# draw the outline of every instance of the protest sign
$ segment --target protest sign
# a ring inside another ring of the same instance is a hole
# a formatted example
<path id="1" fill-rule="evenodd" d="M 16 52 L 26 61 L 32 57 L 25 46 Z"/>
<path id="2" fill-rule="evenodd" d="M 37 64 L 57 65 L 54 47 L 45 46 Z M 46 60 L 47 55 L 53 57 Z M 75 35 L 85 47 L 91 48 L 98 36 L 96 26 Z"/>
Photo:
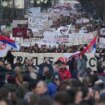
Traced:
<path id="1" fill-rule="evenodd" d="M 19 25 L 27 25 L 27 22 L 29 21 L 25 20 L 13 20 L 12 27 L 15 28 Z"/>
<path id="2" fill-rule="evenodd" d="M 99 48 L 105 48 L 105 38 L 100 37 L 99 40 Z"/>
<path id="3" fill-rule="evenodd" d="M 39 13 L 41 14 L 37 14 L 33 16 L 29 16 L 28 19 L 28 28 L 33 30 L 34 29 L 38 29 L 35 31 L 43 30 L 43 29 L 45 25 L 44 23 L 48 21 L 48 14 Z"/>
<path id="4" fill-rule="evenodd" d="M 33 16 L 37 14 L 41 13 L 41 7 L 34 7 L 30 8 L 28 12 L 28 16 Z"/>
<path id="5" fill-rule="evenodd" d="M 85 44 L 89 44 L 90 41 L 94 38 L 93 34 L 88 34 L 82 33 L 84 34 L 80 33 L 82 34 L 78 33 L 80 34 L 77 33 L 75 34 L 71 34 L 71 36 L 69 36 L 69 39 L 67 43 L 65 44 L 70 45 L 76 45 Z"/>
<path id="6" fill-rule="evenodd" d="M 94 37 L 93 33 L 75 33 L 62 35 L 62 34 L 58 32 L 53 32 L 48 31 L 44 32 L 43 36 L 44 34 L 44 40 L 49 41 L 47 42 L 52 42 L 53 41 L 57 43 L 64 43 L 70 46 L 73 45 L 88 44 Z"/>
<path id="7" fill-rule="evenodd" d="M 56 32 L 46 31 L 45 31 L 43 35 L 43 37 L 41 37 L 41 39 L 37 37 L 35 38 L 24 39 L 20 39 L 19 41 L 22 47 L 23 46 L 27 46 L 27 47 L 31 45 L 33 46 L 36 42 L 37 43 L 41 45 L 43 45 L 43 44 L 47 46 L 51 45 L 53 47 L 54 44 L 55 47 L 55 44 L 58 45 L 56 44 L 64 43 L 66 45 L 72 46 L 73 45 L 88 44 L 89 44 L 92 39 L 93 41 L 94 36 L 93 33 L 88 33 L 90 34 L 84 33 L 75 33 L 64 35 L 62 35 Z M 51 43 L 55 43 L 53 44 Z"/>
<path id="8" fill-rule="evenodd" d="M 101 28 L 103 29 L 100 29 L 100 36 L 105 36 L 105 28 Z"/>
<path id="9" fill-rule="evenodd" d="M 34 38 L 24 39 L 22 38 L 18 41 L 20 42 L 20 46 L 29 47 L 31 46 L 29 45 L 34 45 L 38 40 L 39 42 L 39 38 Z"/>
<path id="10" fill-rule="evenodd" d="M 76 20 L 76 24 L 78 24 L 89 23 L 90 20 L 86 18 L 81 18 Z"/>
<path id="11" fill-rule="evenodd" d="M 13 31 L 13 37 L 22 37 L 26 38 L 27 36 L 27 29 L 25 28 L 13 28 L 12 33 Z"/>

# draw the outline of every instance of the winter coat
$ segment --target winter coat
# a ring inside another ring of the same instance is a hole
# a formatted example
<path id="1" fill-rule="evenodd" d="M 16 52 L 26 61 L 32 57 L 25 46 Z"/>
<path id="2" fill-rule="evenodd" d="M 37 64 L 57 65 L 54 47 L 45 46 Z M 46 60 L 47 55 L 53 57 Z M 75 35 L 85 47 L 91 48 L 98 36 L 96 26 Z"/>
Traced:
<path id="1" fill-rule="evenodd" d="M 59 72 L 59 74 L 62 80 L 66 80 L 71 78 L 72 76 L 69 70 L 65 68 L 65 70 L 60 69 Z"/>

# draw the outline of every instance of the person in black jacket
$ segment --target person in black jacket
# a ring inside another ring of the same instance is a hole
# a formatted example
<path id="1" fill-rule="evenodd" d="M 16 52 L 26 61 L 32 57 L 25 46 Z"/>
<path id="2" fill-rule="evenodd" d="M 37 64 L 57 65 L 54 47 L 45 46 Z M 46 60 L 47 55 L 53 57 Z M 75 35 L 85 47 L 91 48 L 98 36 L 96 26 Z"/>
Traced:
<path id="1" fill-rule="evenodd" d="M 77 67 L 77 63 L 75 57 L 72 57 L 67 63 L 67 64 L 69 67 L 69 69 L 72 75 L 72 79 L 73 78 L 77 79 L 77 74 L 78 72 Z"/>
<path id="2" fill-rule="evenodd" d="M 48 67 L 51 73 L 53 74 L 53 70 L 52 63 L 49 59 L 50 58 L 45 58 L 43 62 L 43 64 L 42 62 L 39 66 L 38 64 L 39 69 L 38 78 L 40 80 L 45 80 L 44 73 L 44 68 L 47 67 Z"/>
<path id="3" fill-rule="evenodd" d="M 13 66 L 14 61 L 14 57 L 10 50 L 7 52 L 7 53 L 6 57 L 3 59 L 12 65 Z"/>
<path id="4" fill-rule="evenodd" d="M 1 87 L 5 84 L 5 80 L 6 70 L 3 65 L 4 65 L 3 61 L 0 61 L 0 87 Z"/>

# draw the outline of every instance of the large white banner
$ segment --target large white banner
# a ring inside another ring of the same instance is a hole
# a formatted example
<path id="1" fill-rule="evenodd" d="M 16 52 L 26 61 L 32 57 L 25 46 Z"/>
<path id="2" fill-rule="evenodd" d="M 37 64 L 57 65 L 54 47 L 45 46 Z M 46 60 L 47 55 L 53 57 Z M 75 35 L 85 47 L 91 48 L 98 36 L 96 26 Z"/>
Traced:
<path id="1" fill-rule="evenodd" d="M 60 37 L 56 36 L 58 42 L 61 41 L 59 42 L 64 42 L 69 45 L 74 45 L 85 44 L 89 44 L 89 42 L 95 37 L 93 35 L 87 34 L 71 33 L 73 34 L 68 35 L 58 36 Z"/>
<path id="2" fill-rule="evenodd" d="M 15 61 L 16 59 L 16 58 L 20 58 L 23 63 L 26 58 L 33 59 L 35 65 L 41 64 L 43 62 L 44 58 L 48 57 L 51 61 L 56 62 L 54 61 L 58 60 L 59 57 L 66 57 L 64 55 L 66 54 L 62 53 L 43 53 L 37 54 L 39 53 L 34 54 L 36 53 L 30 53 L 32 54 L 28 53 L 14 52 L 13 54 L 15 57 Z M 87 67 L 89 67 L 93 70 L 96 71 L 97 69 L 97 62 L 95 57 L 94 54 L 86 54 L 86 55 L 88 59 L 87 63 Z"/>
<path id="3" fill-rule="evenodd" d="M 52 32 L 48 31 L 50 32 L 45 32 L 44 35 L 44 40 L 48 41 L 49 42 L 53 42 L 51 41 L 55 42 L 64 43 L 70 46 L 73 45 L 87 44 L 89 44 L 89 43 L 94 37 L 93 33 L 76 33 L 61 35 L 60 33 L 54 32 L 56 33 Z"/>

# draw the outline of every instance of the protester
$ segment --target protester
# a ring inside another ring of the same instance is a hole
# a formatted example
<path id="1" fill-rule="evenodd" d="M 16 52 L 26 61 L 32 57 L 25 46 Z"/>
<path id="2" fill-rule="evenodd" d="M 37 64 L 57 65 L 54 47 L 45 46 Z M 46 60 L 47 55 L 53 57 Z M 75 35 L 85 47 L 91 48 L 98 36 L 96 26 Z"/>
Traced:
<path id="1" fill-rule="evenodd" d="M 50 62 L 49 58 L 45 58 L 42 64 L 39 65 L 39 74 L 38 72 L 39 79 L 45 80 L 43 79 L 45 79 L 44 72 L 48 71 L 48 70 L 52 73 L 53 73 L 53 69 L 51 61 Z M 46 71 L 46 69 L 47 69 L 47 70 Z"/>
<path id="2" fill-rule="evenodd" d="M 59 74 L 62 80 L 66 80 L 71 78 L 72 77 L 70 71 L 66 68 L 66 64 L 64 63 L 60 65 L 62 66 L 61 67 L 58 72 L 59 72 Z"/>
<path id="3" fill-rule="evenodd" d="M 39 100 L 39 101 L 37 105 L 53 105 L 53 101 L 50 97 L 44 96 L 43 98 L 42 96 Z"/>
<path id="4" fill-rule="evenodd" d="M 80 76 L 84 74 L 84 70 L 86 69 L 86 65 L 87 59 L 85 55 L 80 55 L 78 59 L 77 60 L 78 65 L 77 63 L 78 67 L 77 65 L 78 70 L 78 73 Z"/>
<path id="5" fill-rule="evenodd" d="M 24 105 L 25 104 L 27 105 L 36 103 L 36 105 L 38 105 L 40 102 L 41 99 L 42 101 L 44 97 L 49 97 L 53 98 L 48 102 L 52 101 L 53 103 L 53 105 L 95 105 L 99 104 L 100 100 L 104 95 L 105 86 L 104 82 L 103 77 L 97 76 L 100 75 L 94 72 L 89 68 L 85 65 L 84 69 L 82 68 L 84 71 L 83 75 L 77 75 L 79 74 L 78 72 L 79 70 L 77 60 L 79 58 L 75 58 L 75 61 L 74 59 L 70 59 L 69 63 L 65 59 L 64 63 L 61 59 L 58 60 L 54 63 L 48 59 L 45 59 L 43 63 L 40 65 L 39 66 L 39 70 L 34 68 L 38 68 L 37 67 L 32 61 L 33 60 L 26 59 L 24 63 L 20 65 L 15 65 L 17 66 L 12 67 L 10 63 L 5 64 L 5 62 L 1 60 L 0 63 L 1 73 L 3 73 L 1 77 L 1 82 L 0 80 L 1 85 L 0 92 L 3 97 L 7 99 L 8 99 L 9 96 L 9 102 L 13 104 L 18 104 L 19 100 L 24 101 L 20 104 Z M 76 78 L 75 77 L 73 72 L 73 68 L 75 70 L 77 71 Z M 38 72 L 42 72 L 41 77 L 40 76 Z M 3 89 L 8 92 L 1 93 L 4 91 L 2 91 Z M 35 97 L 37 98 L 35 103 L 34 99 Z M 84 59 L 86 63 L 86 59 L 85 56 L 83 59 Z M 69 66 L 70 69 L 72 69 L 72 70 L 69 70 L 67 66 Z M 24 67 L 25 67 L 24 70 L 20 70 Z M 21 63 L 19 62 L 17 61 L 17 64 Z M 73 62 L 71 61 L 74 60 Z"/>
<path id="6" fill-rule="evenodd" d="M 54 74 L 52 78 L 52 80 L 49 84 L 48 82 L 48 92 L 50 96 L 54 96 L 55 95 L 57 91 L 59 86 L 60 86 L 61 82 L 61 78 L 59 74 Z"/>
<path id="7" fill-rule="evenodd" d="M 0 105 L 9 105 L 9 102 L 6 100 L 0 100 Z"/>
<path id="8" fill-rule="evenodd" d="M 47 84 L 43 81 L 39 81 L 36 86 L 36 94 L 40 95 L 41 96 L 47 96 L 48 95 L 48 91 Z"/>
<path id="9" fill-rule="evenodd" d="M 7 62 L 11 64 L 13 67 L 14 57 L 11 52 L 12 51 L 8 51 L 6 56 L 5 59 L 6 61 L 7 59 Z"/>
<path id="10" fill-rule="evenodd" d="M 70 97 L 71 98 L 67 92 L 63 91 L 64 92 L 59 92 L 55 95 L 54 100 L 54 105 L 69 105 L 70 103 L 70 99 L 71 101 Z"/>
<path id="11" fill-rule="evenodd" d="M 0 87 L 2 87 L 5 83 L 5 81 L 6 69 L 4 65 L 4 62 L 2 61 L 0 61 Z"/>
<path id="12" fill-rule="evenodd" d="M 17 66 L 21 68 L 22 68 L 22 66 L 21 62 L 19 58 L 17 58 L 16 62 L 13 66 L 13 68 L 17 67 Z"/>
<path id="13" fill-rule="evenodd" d="M 36 80 L 37 78 L 37 71 L 35 71 L 33 67 L 29 65 L 27 68 L 27 70 L 24 74 L 24 78 L 27 78 L 28 82 L 29 81 L 32 79 Z"/>

